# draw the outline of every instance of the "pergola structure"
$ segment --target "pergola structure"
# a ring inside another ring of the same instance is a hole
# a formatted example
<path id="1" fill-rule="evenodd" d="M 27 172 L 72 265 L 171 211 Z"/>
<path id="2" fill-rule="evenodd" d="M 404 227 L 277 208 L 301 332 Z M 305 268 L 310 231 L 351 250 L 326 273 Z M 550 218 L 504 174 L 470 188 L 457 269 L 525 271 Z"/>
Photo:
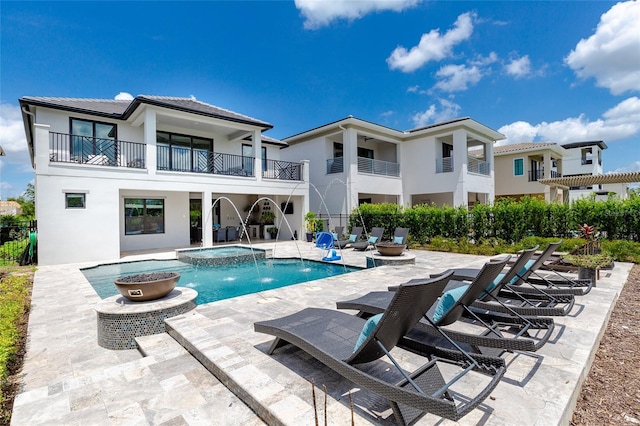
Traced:
<path id="1" fill-rule="evenodd" d="M 563 189 L 563 200 L 565 204 L 569 202 L 569 194 L 568 190 L 570 187 L 595 185 L 602 184 L 631 183 L 640 182 L 640 172 L 628 172 L 624 173 L 615 173 L 592 175 L 587 175 L 571 176 L 551 178 L 539 179 L 539 183 Z"/>

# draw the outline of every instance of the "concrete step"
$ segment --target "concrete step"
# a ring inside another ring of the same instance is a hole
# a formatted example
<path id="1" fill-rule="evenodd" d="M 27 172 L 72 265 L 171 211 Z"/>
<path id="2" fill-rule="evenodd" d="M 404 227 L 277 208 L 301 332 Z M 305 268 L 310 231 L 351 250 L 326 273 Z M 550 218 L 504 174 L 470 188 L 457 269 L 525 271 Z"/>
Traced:
<path id="1" fill-rule="evenodd" d="M 161 333 L 152 335 L 136 337 L 135 340 L 139 351 L 143 357 L 148 357 L 153 356 L 156 360 L 160 361 L 174 358 L 189 353 L 180 344 L 167 333 Z"/>

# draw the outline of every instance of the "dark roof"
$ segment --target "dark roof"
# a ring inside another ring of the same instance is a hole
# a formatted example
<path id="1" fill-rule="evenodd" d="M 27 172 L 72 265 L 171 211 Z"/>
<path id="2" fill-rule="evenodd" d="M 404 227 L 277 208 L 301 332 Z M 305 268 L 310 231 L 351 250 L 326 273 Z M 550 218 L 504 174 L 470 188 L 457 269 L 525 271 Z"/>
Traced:
<path id="1" fill-rule="evenodd" d="M 452 120 L 441 122 L 436 123 L 429 125 L 416 128 L 408 130 L 407 132 L 411 133 L 419 131 L 437 127 L 462 121 L 470 119 L 470 117 L 460 117 L 462 118 L 457 118 Z"/>
<path id="2" fill-rule="evenodd" d="M 603 141 L 585 141 L 581 142 L 576 142 L 564 144 L 562 144 L 563 147 L 567 149 L 573 148 L 584 147 L 592 146 L 597 145 L 603 150 L 608 148 L 605 142 Z"/>
<path id="3" fill-rule="evenodd" d="M 27 96 L 20 99 L 20 103 L 57 109 L 86 114 L 125 120 L 142 104 L 147 104 L 230 121 L 262 127 L 264 129 L 269 129 L 273 127 L 270 123 L 199 101 L 193 98 L 140 95 L 131 100 L 92 99 L 74 98 L 36 97 Z"/>

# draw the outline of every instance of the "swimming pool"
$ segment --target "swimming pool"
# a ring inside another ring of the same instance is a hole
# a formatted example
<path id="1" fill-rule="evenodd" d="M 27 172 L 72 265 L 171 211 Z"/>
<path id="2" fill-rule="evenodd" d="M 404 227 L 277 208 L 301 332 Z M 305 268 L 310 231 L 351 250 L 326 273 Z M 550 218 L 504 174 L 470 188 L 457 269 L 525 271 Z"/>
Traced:
<path id="1" fill-rule="evenodd" d="M 296 259 L 264 259 L 255 261 L 211 266 L 194 265 L 177 260 L 152 260 L 103 265 L 81 270 L 98 294 L 103 299 L 118 294 L 113 282 L 117 278 L 129 275 L 148 272 L 167 271 L 179 272 L 181 276 L 178 286 L 193 288 L 199 293 L 195 303 L 199 305 L 215 301 L 319 279 L 356 271 L 362 269 L 343 265 Z"/>

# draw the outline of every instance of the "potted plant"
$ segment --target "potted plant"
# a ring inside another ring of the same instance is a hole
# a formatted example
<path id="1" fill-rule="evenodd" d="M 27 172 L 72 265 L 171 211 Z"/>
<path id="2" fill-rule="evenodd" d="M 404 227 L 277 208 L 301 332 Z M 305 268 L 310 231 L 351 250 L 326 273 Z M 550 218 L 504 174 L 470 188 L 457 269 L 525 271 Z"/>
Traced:
<path id="1" fill-rule="evenodd" d="M 272 237 L 270 238 L 275 239 L 277 236 L 278 232 L 278 228 L 274 226 L 272 226 L 267 228 L 266 229 L 266 233 L 267 233 Z"/>
<path id="2" fill-rule="evenodd" d="M 271 233 L 268 232 L 268 228 L 275 223 L 275 215 L 273 212 L 269 211 L 264 211 L 266 212 L 263 212 L 261 217 L 261 221 L 264 226 L 264 238 L 267 239 L 271 239 Z"/>
<path id="3" fill-rule="evenodd" d="M 564 261 L 578 267 L 578 279 L 590 279 L 594 281 L 598 278 L 600 268 L 608 266 L 613 262 L 612 256 L 607 253 L 599 253 L 597 254 L 576 254 L 574 255 L 570 254 L 563 257 Z"/>
<path id="4" fill-rule="evenodd" d="M 316 230 L 316 225 L 319 219 L 318 220 L 314 211 L 310 211 L 304 216 L 305 226 L 307 230 L 306 234 L 306 238 L 307 242 L 312 242 L 314 234 Z"/>

